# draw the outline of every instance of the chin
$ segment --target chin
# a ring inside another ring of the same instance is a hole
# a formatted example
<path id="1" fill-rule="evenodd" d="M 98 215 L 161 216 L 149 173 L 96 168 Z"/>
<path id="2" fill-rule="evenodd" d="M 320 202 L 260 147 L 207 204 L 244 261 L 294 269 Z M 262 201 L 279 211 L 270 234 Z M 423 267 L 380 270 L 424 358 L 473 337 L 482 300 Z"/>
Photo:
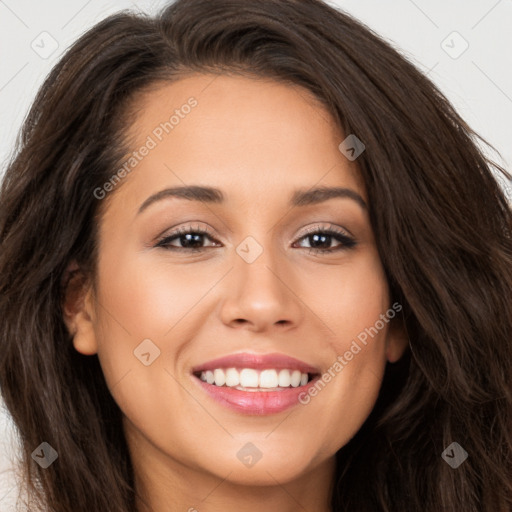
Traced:
<path id="1" fill-rule="evenodd" d="M 307 460 L 300 454 L 296 452 L 297 458 L 288 453 L 284 455 L 273 451 L 269 453 L 262 452 L 259 456 L 255 450 L 252 457 L 242 453 L 239 458 L 235 452 L 234 457 L 218 456 L 212 456 L 206 469 L 202 460 L 203 468 L 221 478 L 227 478 L 232 484 L 255 486 L 275 486 L 277 481 L 280 485 L 294 480 L 312 471 L 319 461 Z M 302 449 L 293 450 L 299 453 Z"/>

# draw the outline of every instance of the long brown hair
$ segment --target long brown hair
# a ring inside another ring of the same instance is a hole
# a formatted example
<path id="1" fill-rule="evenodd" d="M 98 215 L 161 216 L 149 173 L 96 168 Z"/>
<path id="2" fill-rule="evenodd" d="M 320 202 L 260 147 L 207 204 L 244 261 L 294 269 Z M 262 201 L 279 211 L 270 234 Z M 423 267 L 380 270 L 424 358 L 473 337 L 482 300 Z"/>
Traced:
<path id="1" fill-rule="evenodd" d="M 270 78 L 305 87 L 324 103 L 345 134 L 356 134 L 367 148 L 357 161 L 368 194 L 372 227 L 393 296 L 402 306 L 411 348 L 399 362 L 388 365 L 377 405 L 357 435 L 337 453 L 336 485 L 332 498 L 333 511 L 509 512 L 512 508 L 512 211 L 492 172 L 507 173 L 477 148 L 477 136 L 432 83 L 392 47 L 360 22 L 318 0 L 179 0 L 154 17 L 122 13 L 107 18 L 83 35 L 65 54 L 41 87 L 24 125 L 16 153 L 5 174 L 0 193 L 0 384 L 5 402 L 17 426 L 23 446 L 24 472 L 33 501 L 55 512 L 135 512 L 134 474 L 121 426 L 121 414 L 106 385 L 97 357 L 77 353 L 62 318 L 62 296 L 70 276 L 64 273 L 71 261 L 77 261 L 85 275 L 94 276 L 97 257 L 96 238 L 102 203 L 93 193 L 114 174 L 128 148 L 123 137 L 127 107 L 136 94 L 160 80 L 177 80 L 186 72 L 239 73 Z M 57 462 L 43 470 L 30 455 L 44 440 L 60 454 Z M 454 441 L 468 453 L 468 459 L 454 470 L 440 455 Z"/>

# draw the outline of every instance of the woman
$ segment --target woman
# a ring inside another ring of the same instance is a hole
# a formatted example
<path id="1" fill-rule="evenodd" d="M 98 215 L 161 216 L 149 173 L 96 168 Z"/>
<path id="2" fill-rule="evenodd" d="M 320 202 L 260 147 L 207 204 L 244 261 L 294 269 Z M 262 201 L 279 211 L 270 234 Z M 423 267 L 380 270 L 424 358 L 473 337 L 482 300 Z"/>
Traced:
<path id="1" fill-rule="evenodd" d="M 512 330 L 512 213 L 491 169 L 507 174 L 478 151 L 474 134 L 435 86 L 386 43 L 357 21 L 317 0 L 214 0 L 178 0 L 154 19 L 122 13 L 104 20 L 77 41 L 53 70 L 38 95 L 24 127 L 19 149 L 5 175 L 0 196 L 0 241 L 1 390 L 23 441 L 25 474 L 33 505 L 56 511 L 352 511 L 510 511 L 512 500 L 512 381 L 510 337 Z"/>

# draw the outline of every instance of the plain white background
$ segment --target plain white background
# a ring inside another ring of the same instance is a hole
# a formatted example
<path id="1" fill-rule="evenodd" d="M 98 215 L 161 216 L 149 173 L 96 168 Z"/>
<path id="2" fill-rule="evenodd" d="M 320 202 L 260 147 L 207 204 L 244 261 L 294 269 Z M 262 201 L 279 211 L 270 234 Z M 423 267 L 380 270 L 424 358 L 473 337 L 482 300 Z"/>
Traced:
<path id="1" fill-rule="evenodd" d="M 330 4 L 340 8 L 358 18 L 387 39 L 436 83 L 470 125 L 502 154 L 502 160 L 495 153 L 487 153 L 510 171 L 512 167 L 512 6 L 512 0 L 329 0 Z M 153 12 L 165 4 L 167 0 L 114 1 L 86 0 L 47 0 L 40 2 L 25 0 L 0 0 L 0 178 L 12 153 L 17 133 L 41 83 L 65 50 L 87 29 L 110 14 L 125 9 Z M 12 457 L 16 456 L 16 444 L 12 434 L 12 424 L 4 411 L 0 416 L 0 432 L 4 433 L 0 440 L 0 511 L 12 511 L 16 488 L 10 466 Z"/>

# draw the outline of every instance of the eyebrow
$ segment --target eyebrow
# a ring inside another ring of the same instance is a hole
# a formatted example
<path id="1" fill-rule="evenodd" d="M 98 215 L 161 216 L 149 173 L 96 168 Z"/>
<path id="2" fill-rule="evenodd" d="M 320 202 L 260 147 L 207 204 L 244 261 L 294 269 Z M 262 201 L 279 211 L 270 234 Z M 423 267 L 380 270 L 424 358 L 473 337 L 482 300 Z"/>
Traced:
<path id="1" fill-rule="evenodd" d="M 171 197 L 195 201 L 199 201 L 211 204 L 222 204 L 226 198 L 220 189 L 210 187 L 194 185 L 168 188 L 160 191 L 152 195 L 143 202 L 138 211 L 138 215 L 145 210 L 152 204 L 161 200 Z M 364 211 L 368 208 L 366 202 L 358 193 L 351 189 L 340 187 L 318 187 L 311 189 L 303 189 L 294 191 L 290 200 L 290 206 L 299 207 L 318 204 L 334 198 L 347 198 L 352 200 L 359 204 Z"/>

